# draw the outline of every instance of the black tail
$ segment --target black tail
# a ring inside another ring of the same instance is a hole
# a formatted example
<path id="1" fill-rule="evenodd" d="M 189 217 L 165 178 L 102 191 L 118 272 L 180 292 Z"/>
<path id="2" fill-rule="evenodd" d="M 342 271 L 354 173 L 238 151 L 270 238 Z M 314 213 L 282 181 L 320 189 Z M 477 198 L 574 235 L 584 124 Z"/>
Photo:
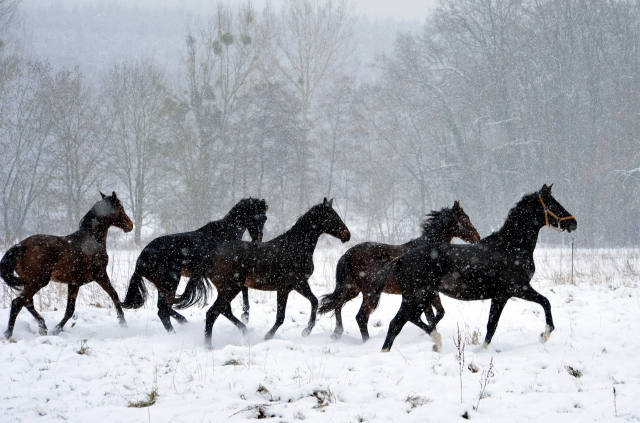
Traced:
<path id="1" fill-rule="evenodd" d="M 176 298 L 173 304 L 173 308 L 180 309 L 187 308 L 202 301 L 205 305 L 207 302 L 208 294 L 210 287 L 209 280 L 204 275 L 204 271 L 197 271 L 188 281 L 184 291 L 180 296 Z"/>
<path id="2" fill-rule="evenodd" d="M 320 305 L 318 309 L 318 313 L 323 314 L 343 308 L 349 293 L 349 288 L 346 283 L 347 273 L 347 269 L 348 253 L 341 257 L 337 265 L 336 272 L 336 287 L 333 293 L 320 297 Z"/>
<path id="3" fill-rule="evenodd" d="M 383 290 L 388 279 L 395 270 L 397 259 L 395 259 L 389 263 L 382 269 L 377 273 L 372 284 L 372 287 L 370 292 L 366 294 L 363 293 L 363 295 L 368 295 L 370 303 L 370 312 L 372 312 L 378 307 L 380 298 Z"/>
<path id="4" fill-rule="evenodd" d="M 0 262 L 0 275 L 11 289 L 18 290 L 25 286 L 27 282 L 17 277 L 14 273 L 15 265 L 16 261 L 20 258 L 26 249 L 26 247 L 20 244 L 16 244 L 9 249 L 2 258 Z"/>
<path id="5" fill-rule="evenodd" d="M 143 306 L 146 301 L 148 294 L 147 289 L 140 273 L 136 270 L 130 280 L 125 300 L 121 304 L 123 308 L 128 309 L 137 309 Z"/>

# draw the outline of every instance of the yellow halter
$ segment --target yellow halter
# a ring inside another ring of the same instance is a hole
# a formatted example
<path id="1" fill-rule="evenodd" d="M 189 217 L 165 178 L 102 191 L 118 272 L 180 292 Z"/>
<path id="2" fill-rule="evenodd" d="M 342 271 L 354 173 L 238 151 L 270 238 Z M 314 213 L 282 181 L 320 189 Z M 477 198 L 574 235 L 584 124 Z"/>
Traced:
<path id="1" fill-rule="evenodd" d="M 546 226 L 551 228 L 559 232 L 565 231 L 560 226 L 560 222 L 563 220 L 567 220 L 572 219 L 576 220 L 574 216 L 559 217 L 547 207 L 542 199 L 541 195 L 539 193 L 539 198 L 544 210 L 545 214 L 545 220 Z M 551 215 L 557 220 L 557 226 L 553 226 L 549 224 L 548 216 Z"/>

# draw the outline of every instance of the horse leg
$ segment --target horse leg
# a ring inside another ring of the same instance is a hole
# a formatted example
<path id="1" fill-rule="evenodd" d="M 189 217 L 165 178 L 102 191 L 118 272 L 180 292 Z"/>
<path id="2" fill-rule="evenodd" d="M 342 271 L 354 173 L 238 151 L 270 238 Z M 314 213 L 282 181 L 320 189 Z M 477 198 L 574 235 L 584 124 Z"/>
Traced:
<path id="1" fill-rule="evenodd" d="M 212 328 L 218 316 L 222 314 L 229 318 L 226 314 L 227 310 L 230 312 L 230 303 L 241 290 L 241 286 L 236 289 L 233 287 L 225 289 L 219 289 L 218 296 L 216 300 L 206 313 L 205 330 L 205 345 L 207 349 L 212 350 L 213 348 L 211 342 L 212 332 Z"/>
<path id="2" fill-rule="evenodd" d="M 514 296 L 522 299 L 540 304 L 542 306 L 545 313 L 546 323 L 545 331 L 540 336 L 540 340 L 543 344 L 549 339 L 551 332 L 555 329 L 554 326 L 552 316 L 550 303 L 547 298 L 535 291 L 530 285 L 526 285 L 518 292 Z"/>
<path id="3" fill-rule="evenodd" d="M 30 301 L 35 293 L 33 293 L 27 298 L 25 290 L 14 299 L 12 303 L 8 325 L 7 329 L 4 333 L 5 339 L 10 339 L 12 335 L 16 319 L 18 314 L 28 301 Z"/>
<path id="4" fill-rule="evenodd" d="M 356 316 L 356 320 L 358 324 L 362 337 L 363 343 L 367 341 L 370 337 L 368 331 L 368 323 L 369 317 L 372 311 L 372 308 L 370 300 L 370 295 L 363 291 L 363 300 L 359 311 Z"/>
<path id="5" fill-rule="evenodd" d="M 340 306 L 335 309 L 334 313 L 336 320 L 336 326 L 334 332 L 331 336 L 331 340 L 332 339 L 336 340 L 340 338 L 344 330 L 343 325 L 342 316 L 341 314 L 342 306 Z M 351 301 L 354 298 L 358 296 L 359 292 L 355 290 L 348 290 L 348 291 L 345 297 L 344 303 Z"/>
<path id="6" fill-rule="evenodd" d="M 245 324 L 239 320 L 233 315 L 230 303 L 227 303 L 226 307 L 222 310 L 222 315 L 224 316 L 232 323 L 241 331 L 243 335 L 247 335 L 247 329 Z"/>
<path id="7" fill-rule="evenodd" d="M 445 311 L 442 304 L 440 296 L 437 292 L 433 301 L 429 307 L 425 311 L 425 315 L 429 324 L 435 328 L 439 322 L 444 317 Z M 432 308 L 435 308 L 436 312 L 435 318 L 433 314 Z"/>
<path id="8" fill-rule="evenodd" d="M 431 310 L 431 307 L 435 301 L 432 295 L 425 295 L 418 303 L 414 300 L 412 305 L 408 309 L 413 313 L 409 316 L 409 320 L 428 334 L 434 342 L 433 351 L 438 352 L 442 349 L 442 339 L 440 334 L 436 330 L 435 325 L 431 323 L 425 324 L 420 317 L 424 311 L 426 315 L 426 310 Z M 437 299 L 437 294 L 434 295 Z"/>
<path id="9" fill-rule="evenodd" d="M 158 311 L 157 313 L 161 321 L 167 332 L 172 333 L 176 333 L 172 325 L 170 320 L 171 312 L 171 303 L 167 301 L 167 293 L 162 291 L 158 290 L 158 299 L 157 303 Z"/>
<path id="10" fill-rule="evenodd" d="M 245 324 L 249 322 L 249 313 L 250 307 L 248 295 L 248 287 L 244 286 L 242 287 L 243 309 L 243 313 L 241 317 L 243 323 L 245 323 Z"/>
<path id="11" fill-rule="evenodd" d="M 411 312 L 408 308 L 407 303 L 403 302 L 398 312 L 395 317 L 391 320 L 386 338 L 385 339 L 381 352 L 389 352 L 395 339 L 403 327 L 409 319 Z"/>
<path id="12" fill-rule="evenodd" d="M 106 271 L 102 271 L 96 276 L 95 280 L 98 284 L 109 296 L 112 300 L 116 309 L 117 316 L 121 327 L 127 327 L 127 324 L 124 315 L 120 300 L 117 293 L 113 287 L 107 274 Z"/>
<path id="13" fill-rule="evenodd" d="M 486 349 L 491 341 L 494 334 L 495 333 L 500 316 L 509 298 L 499 297 L 494 297 L 491 302 L 490 313 L 488 322 L 487 327 L 487 333 L 483 344 L 482 349 Z"/>
<path id="14" fill-rule="evenodd" d="M 285 291 L 277 291 L 277 308 L 276 321 L 273 327 L 269 330 L 265 336 L 265 340 L 272 339 L 275 333 L 278 329 L 283 323 L 285 318 L 285 313 L 288 296 L 290 291 L 289 290 Z"/>
<path id="15" fill-rule="evenodd" d="M 45 336 L 48 334 L 48 330 L 46 326 L 45 320 L 36 310 L 33 302 L 33 298 L 30 298 L 25 304 L 24 306 L 32 315 L 37 321 L 39 326 L 39 333 L 41 336 Z"/>
<path id="16" fill-rule="evenodd" d="M 316 314 L 318 305 L 318 301 L 316 297 L 311 290 L 307 280 L 302 280 L 295 289 L 298 292 L 311 302 L 311 309 L 310 316 L 307 327 L 303 331 L 301 336 L 306 337 L 310 335 L 315 324 L 316 320 Z"/>
<path id="17" fill-rule="evenodd" d="M 170 307 L 169 310 L 170 316 L 174 318 L 178 323 L 183 324 L 188 323 L 188 320 L 182 315 Z"/>
<path id="18" fill-rule="evenodd" d="M 75 305 L 80 286 L 84 284 L 81 283 L 69 283 L 68 286 L 68 296 L 66 310 L 62 320 L 55 327 L 50 334 L 55 336 L 59 334 L 62 330 L 67 321 L 72 317 L 75 311 Z"/>

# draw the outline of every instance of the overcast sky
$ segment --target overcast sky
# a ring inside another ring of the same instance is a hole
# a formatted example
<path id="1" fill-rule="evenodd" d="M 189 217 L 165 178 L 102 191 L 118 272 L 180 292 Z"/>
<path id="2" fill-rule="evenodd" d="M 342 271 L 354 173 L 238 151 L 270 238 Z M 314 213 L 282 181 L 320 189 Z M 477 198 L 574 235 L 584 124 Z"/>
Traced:
<path id="1" fill-rule="evenodd" d="M 414 20 L 416 19 L 423 20 L 437 4 L 439 0 L 355 0 L 354 3 L 356 15 L 365 15 L 371 19 L 386 18 Z M 196 12 L 211 10 L 216 3 L 216 0 L 109 0 L 109 3 L 118 3 L 133 6 L 164 5 L 168 7 L 182 8 Z M 38 6 L 45 6 L 59 4 L 72 6 L 85 4 L 104 3 L 104 1 L 94 0 L 22 0 L 22 4 L 27 7 Z M 253 0 L 253 4 L 260 10 L 267 0 Z M 283 0 L 271 0 L 275 6 L 279 6 Z M 226 0 L 230 3 L 239 2 L 241 0 Z"/>

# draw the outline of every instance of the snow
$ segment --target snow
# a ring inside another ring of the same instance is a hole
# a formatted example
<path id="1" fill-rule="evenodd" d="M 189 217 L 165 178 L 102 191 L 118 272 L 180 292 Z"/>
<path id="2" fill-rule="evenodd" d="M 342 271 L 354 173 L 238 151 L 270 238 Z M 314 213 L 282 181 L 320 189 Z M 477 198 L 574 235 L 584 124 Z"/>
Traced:
<path id="1" fill-rule="evenodd" d="M 274 416 L 273 421 L 390 422 L 463 421 L 463 414 L 477 422 L 561 421 L 566 422 L 611 421 L 618 418 L 640 421 L 640 304 L 638 285 L 640 252 L 633 250 L 580 250 L 571 284 L 571 254 L 567 249 L 537 249 L 535 274 L 532 286 L 550 300 L 556 328 L 546 345 L 538 341 L 545 327 L 541 306 L 512 298 L 505 308 L 492 343 L 486 351 L 480 349 L 489 312 L 489 301 L 460 302 L 444 297 L 445 316 L 438 328 L 444 340 L 441 353 L 432 352 L 433 341 L 419 329 L 409 323 L 397 338 L 390 353 L 379 353 L 389 324 L 400 304 L 400 296 L 384 295 L 369 324 L 371 339 L 363 345 L 354 319 L 361 299 L 350 302 L 343 311 L 345 332 L 340 340 L 330 340 L 335 321 L 329 316 L 320 316 L 311 336 L 302 338 L 311 305 L 299 294 L 290 294 L 285 322 L 272 341 L 262 340 L 275 319 L 276 294 L 250 290 L 251 307 L 248 337 L 244 336 L 222 316 L 213 327 L 213 352 L 204 349 L 204 317 L 206 309 L 191 308 L 184 312 L 190 323 L 176 326 L 176 334 L 165 333 L 151 298 L 142 310 L 124 310 L 129 328 L 120 328 L 113 306 L 95 283 L 83 288 L 76 313 L 59 336 L 38 336 L 36 322 L 25 310 L 19 315 L 12 342 L 4 340 L 0 346 L 1 421 L 222 422 Z M 318 296 L 333 290 L 335 264 L 344 247 L 316 250 L 316 268 L 311 287 Z M 51 329 L 63 316 L 65 295 L 61 285 L 53 283 L 35 303 Z M 135 251 L 110 251 L 109 272 L 121 298 L 138 255 Z M 466 342 L 461 386 L 455 341 L 458 326 Z M 495 368 L 476 412 L 483 374 L 492 359 Z M 127 405 L 144 400 L 155 390 L 158 400 L 150 407 L 134 408 Z M 0 309 L 0 325 L 6 326 L 10 309 Z M 470 343 L 475 330 L 482 332 L 476 345 Z M 235 315 L 241 314 L 239 297 L 233 303 Z M 55 294 L 58 300 L 43 298 Z"/>

